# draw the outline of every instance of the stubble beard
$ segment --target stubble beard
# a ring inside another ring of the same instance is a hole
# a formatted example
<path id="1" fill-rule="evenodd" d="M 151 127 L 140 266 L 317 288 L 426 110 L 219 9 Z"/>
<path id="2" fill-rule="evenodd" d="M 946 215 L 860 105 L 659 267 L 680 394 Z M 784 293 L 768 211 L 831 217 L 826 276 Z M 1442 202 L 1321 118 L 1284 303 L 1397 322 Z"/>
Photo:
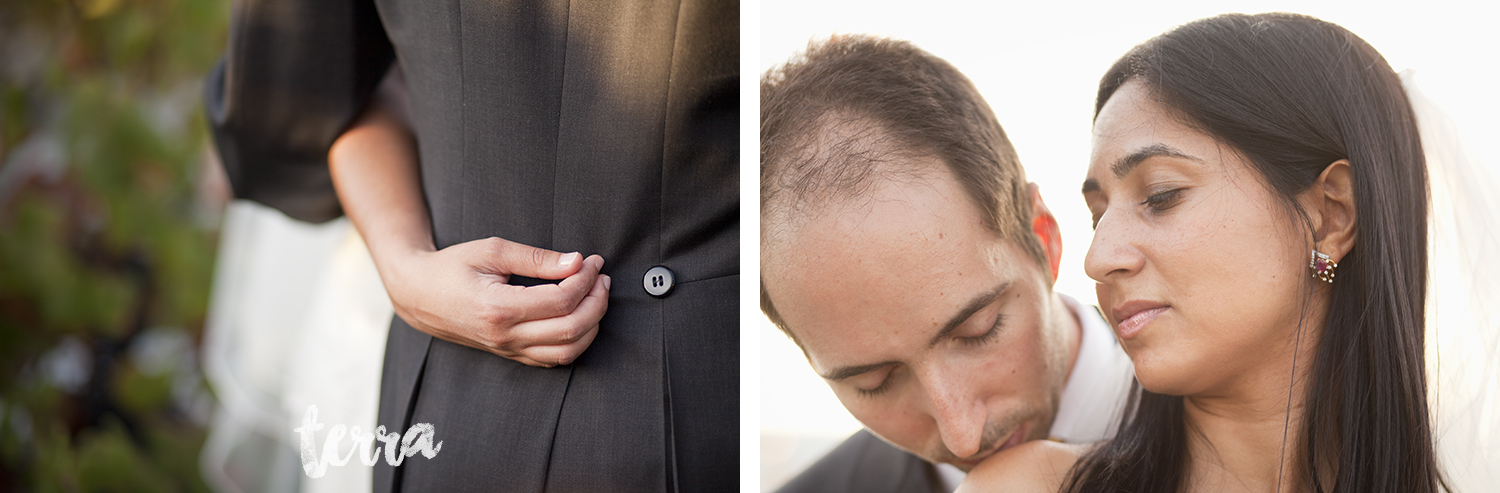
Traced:
<path id="1" fill-rule="evenodd" d="M 1011 432 L 1029 420 L 1033 421 L 1043 433 L 1049 427 L 1052 420 L 1042 413 L 1042 406 L 1031 403 L 1026 406 L 1012 412 L 1001 419 L 987 420 L 979 448 L 975 455 L 992 451 L 1001 441 L 1009 438 Z M 926 452 L 919 455 L 931 462 L 953 464 L 966 472 L 968 467 L 956 464 L 961 458 L 951 452 L 939 438 Z M 1037 435 L 1039 429 L 1027 429 L 1028 436 L 1022 439 L 1026 441 Z"/>

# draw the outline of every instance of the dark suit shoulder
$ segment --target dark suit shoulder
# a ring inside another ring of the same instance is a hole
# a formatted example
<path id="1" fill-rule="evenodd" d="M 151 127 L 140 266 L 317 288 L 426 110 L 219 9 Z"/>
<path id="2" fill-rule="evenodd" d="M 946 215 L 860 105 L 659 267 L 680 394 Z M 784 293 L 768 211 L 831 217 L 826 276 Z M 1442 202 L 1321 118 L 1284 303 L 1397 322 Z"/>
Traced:
<path id="1" fill-rule="evenodd" d="M 897 448 L 875 436 L 863 428 L 779 489 L 780 493 L 847 492 L 929 493 L 941 491 L 940 482 L 932 465 L 919 457 Z"/>
<path id="2" fill-rule="evenodd" d="M 325 222 L 343 214 L 329 174 L 327 157 L 330 147 L 363 108 L 390 67 L 395 57 L 373 3 L 368 0 L 235 0 L 226 54 L 204 79 L 204 107 L 214 143 L 235 196 L 273 207 L 293 218 L 311 222 Z"/>

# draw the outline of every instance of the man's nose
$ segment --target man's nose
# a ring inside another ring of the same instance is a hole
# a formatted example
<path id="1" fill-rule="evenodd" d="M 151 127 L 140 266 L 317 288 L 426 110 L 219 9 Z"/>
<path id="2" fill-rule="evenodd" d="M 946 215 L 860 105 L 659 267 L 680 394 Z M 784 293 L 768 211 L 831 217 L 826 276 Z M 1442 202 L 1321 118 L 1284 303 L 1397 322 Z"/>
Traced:
<path id="1" fill-rule="evenodd" d="M 928 390 L 932 415 L 944 444 L 951 453 L 960 458 L 969 457 L 979 452 L 986 418 L 983 402 L 975 398 L 962 376 L 941 371 L 930 371 L 925 386 Z"/>

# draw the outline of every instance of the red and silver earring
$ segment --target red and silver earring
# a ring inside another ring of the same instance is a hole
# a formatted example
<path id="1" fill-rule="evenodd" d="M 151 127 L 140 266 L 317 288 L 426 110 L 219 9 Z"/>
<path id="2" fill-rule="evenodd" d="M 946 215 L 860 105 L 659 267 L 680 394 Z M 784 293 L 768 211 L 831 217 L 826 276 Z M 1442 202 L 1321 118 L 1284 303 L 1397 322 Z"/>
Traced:
<path id="1" fill-rule="evenodd" d="M 1315 278 L 1332 284 L 1336 275 L 1335 270 L 1338 266 L 1329 256 L 1316 250 L 1312 250 L 1312 254 L 1309 267 L 1313 269 Z"/>

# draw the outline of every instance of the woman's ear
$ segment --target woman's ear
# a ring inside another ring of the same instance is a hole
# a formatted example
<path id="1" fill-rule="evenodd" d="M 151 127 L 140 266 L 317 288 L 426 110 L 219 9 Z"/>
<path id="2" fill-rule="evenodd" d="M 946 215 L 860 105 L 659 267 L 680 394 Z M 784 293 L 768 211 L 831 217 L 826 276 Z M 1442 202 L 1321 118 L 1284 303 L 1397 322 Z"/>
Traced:
<path id="1" fill-rule="evenodd" d="M 1357 238 L 1357 217 L 1350 163 L 1345 158 L 1334 162 L 1325 168 L 1308 192 L 1309 206 L 1307 211 L 1312 222 L 1316 249 L 1325 254 L 1329 255 L 1334 262 L 1339 262 L 1353 247 Z"/>
<path id="2" fill-rule="evenodd" d="M 1056 220 L 1041 198 L 1038 185 L 1029 182 L 1027 186 L 1031 198 L 1032 218 L 1032 228 L 1041 243 L 1042 249 L 1050 267 L 1051 277 L 1052 282 L 1055 283 L 1059 273 L 1062 250 L 1062 243 L 1060 229 Z"/>

